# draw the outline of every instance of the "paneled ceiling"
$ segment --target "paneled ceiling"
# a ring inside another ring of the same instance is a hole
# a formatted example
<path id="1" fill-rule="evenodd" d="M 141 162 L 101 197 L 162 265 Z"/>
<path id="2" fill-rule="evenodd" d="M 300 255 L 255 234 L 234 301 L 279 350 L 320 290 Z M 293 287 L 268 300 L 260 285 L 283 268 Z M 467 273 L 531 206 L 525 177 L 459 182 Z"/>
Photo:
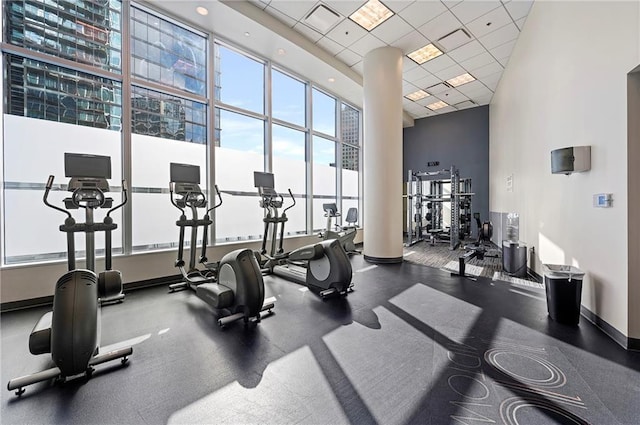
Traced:
<path id="1" fill-rule="evenodd" d="M 380 0 L 395 14 L 368 32 L 348 17 L 364 4 L 367 0 L 250 0 L 250 3 L 241 0 L 188 2 L 158 1 L 160 7 L 177 6 L 173 11 L 181 14 L 186 4 L 200 3 L 208 7 L 214 3 L 222 4 L 274 33 L 281 41 L 268 36 L 269 42 L 252 37 L 243 42 L 257 53 L 290 67 L 295 71 L 314 74 L 321 71 L 301 70 L 300 60 L 311 63 L 321 60 L 360 85 L 363 71 L 363 58 L 370 50 L 384 46 L 400 47 L 405 55 L 403 66 L 403 96 L 423 89 L 431 95 L 416 101 L 403 98 L 404 111 L 415 119 L 488 104 L 497 86 L 534 0 L 419 0 L 415 1 L 395 0 Z M 335 20 L 324 33 L 313 28 L 307 18 L 321 4 L 337 15 Z M 444 53 L 420 65 L 405 56 L 431 42 Z M 336 77 L 328 78 L 324 77 L 302 74 L 333 91 L 341 89 Z M 444 82 L 465 73 L 471 74 L 476 80 L 456 87 Z M 426 107 L 440 101 L 446 102 L 448 106 L 433 110 Z M 234 26 L 240 34 L 247 28 L 248 22 L 243 22 L 243 27 Z M 223 19 L 217 18 L 218 26 L 232 26 Z M 343 88 L 353 96 L 353 88 L 346 83 Z M 189 18 L 193 21 L 193 9 L 189 8 Z M 457 35 L 450 44 L 448 34 Z M 301 55 L 296 50 L 304 50 L 307 56 Z M 228 35 L 232 40 L 240 38 Z M 354 103 L 361 105 L 361 100 Z"/>

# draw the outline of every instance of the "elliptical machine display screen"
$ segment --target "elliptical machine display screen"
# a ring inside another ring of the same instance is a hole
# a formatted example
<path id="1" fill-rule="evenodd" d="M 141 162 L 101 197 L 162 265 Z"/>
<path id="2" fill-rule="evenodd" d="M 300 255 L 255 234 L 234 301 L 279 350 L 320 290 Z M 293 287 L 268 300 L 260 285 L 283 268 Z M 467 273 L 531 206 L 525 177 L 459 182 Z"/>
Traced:
<path id="1" fill-rule="evenodd" d="M 259 188 L 275 188 L 274 179 L 274 175 L 271 173 L 258 172 L 256 170 L 254 173 L 254 187 Z"/>
<path id="2" fill-rule="evenodd" d="M 92 178 L 111 179 L 111 161 L 110 157 L 97 155 L 72 153 L 65 153 L 64 164 L 65 162 L 65 177 L 76 178 L 82 177 L 87 178 Z"/>
<path id="3" fill-rule="evenodd" d="M 170 181 L 173 182 L 200 184 L 200 167 L 196 165 L 174 163 L 170 163 Z"/>

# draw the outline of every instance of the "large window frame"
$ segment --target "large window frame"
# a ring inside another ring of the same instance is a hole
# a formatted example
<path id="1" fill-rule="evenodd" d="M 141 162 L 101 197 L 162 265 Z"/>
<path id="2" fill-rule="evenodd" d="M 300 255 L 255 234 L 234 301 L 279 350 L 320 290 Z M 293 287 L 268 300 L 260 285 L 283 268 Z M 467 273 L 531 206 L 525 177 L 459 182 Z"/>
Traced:
<path id="1" fill-rule="evenodd" d="M 226 110 L 262 120 L 264 124 L 264 171 L 271 172 L 273 168 L 272 127 L 276 125 L 303 132 L 305 137 L 306 193 L 296 194 L 296 198 L 306 204 L 306 235 L 311 235 L 314 229 L 322 227 L 322 223 L 313 223 L 313 161 L 312 156 L 314 135 L 336 142 L 336 200 L 340 209 L 342 202 L 342 160 L 341 107 L 345 105 L 356 110 L 359 115 L 359 143 L 356 147 L 359 157 L 358 162 L 362 165 L 362 111 L 326 89 L 274 62 L 245 48 L 239 47 L 210 31 L 180 21 L 155 6 L 133 2 L 122 1 L 122 8 L 120 16 L 121 59 L 120 70 L 89 65 L 5 42 L 5 34 L 1 34 L 0 45 L 5 70 L 8 55 L 30 59 L 115 81 L 122 86 L 122 100 L 130 99 L 135 88 L 159 92 L 169 96 L 175 96 L 206 105 L 206 141 L 207 151 L 206 188 L 215 185 L 215 141 L 219 132 L 219 114 L 215 111 Z M 206 44 L 207 88 L 204 96 L 135 76 L 132 72 L 132 8 L 137 8 L 192 32 L 204 35 L 207 39 Z M 225 104 L 216 98 L 215 51 L 216 43 L 264 64 L 264 110 L 262 114 Z M 305 125 L 272 117 L 272 75 L 274 70 L 305 84 Z M 336 100 L 335 115 L 335 133 L 333 136 L 313 130 L 313 101 L 312 94 L 315 89 Z M 132 118 L 133 108 L 131 102 L 122 101 L 121 154 L 122 176 L 130 182 L 132 174 Z M 124 209 L 122 221 L 119 225 L 122 230 L 122 256 L 161 250 L 175 249 L 175 245 L 168 247 L 149 247 L 148 251 L 133 249 L 132 205 L 128 204 Z M 358 169 L 358 198 L 360 212 L 362 205 L 362 170 Z M 5 266 L 4 239 L 0 243 L 0 268 Z M 4 96 L 8 95 L 10 81 L 4 79 L 0 93 Z M 19 264 L 28 265 L 42 261 L 35 257 Z M 0 205 L 5 208 L 4 188 L 0 192 Z M 216 241 L 214 225 L 210 232 L 211 240 Z M 0 172 L 4 171 L 4 156 L 0 165 Z M 10 113 L 3 106 L 2 114 Z M 4 219 L 0 225 L 3 231 L 5 224 Z M 0 143 L 3 152 L 5 140 Z M 0 22 L 4 21 L 4 8 Z M 0 131 L 5 130 L 0 122 Z"/>

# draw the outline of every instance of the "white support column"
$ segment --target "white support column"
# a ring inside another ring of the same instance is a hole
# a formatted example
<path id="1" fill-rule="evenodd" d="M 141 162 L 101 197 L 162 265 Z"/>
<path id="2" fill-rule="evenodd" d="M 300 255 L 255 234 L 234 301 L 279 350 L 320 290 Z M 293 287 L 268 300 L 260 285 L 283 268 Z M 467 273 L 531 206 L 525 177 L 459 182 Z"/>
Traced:
<path id="1" fill-rule="evenodd" d="M 403 154 L 402 137 L 402 50 L 392 47 L 382 47 L 371 51 L 364 57 L 364 146 L 364 255 L 366 260 L 375 263 L 397 263 L 402 261 L 403 255 L 402 225 L 403 221 L 402 210 Z"/>

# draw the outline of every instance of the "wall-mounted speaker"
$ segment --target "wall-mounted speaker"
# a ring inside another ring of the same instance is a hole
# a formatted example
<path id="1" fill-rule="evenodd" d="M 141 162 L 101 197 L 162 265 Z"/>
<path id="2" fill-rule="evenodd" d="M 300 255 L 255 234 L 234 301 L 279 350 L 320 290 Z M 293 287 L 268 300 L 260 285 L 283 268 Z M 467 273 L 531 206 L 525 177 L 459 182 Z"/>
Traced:
<path id="1" fill-rule="evenodd" d="M 590 170 L 591 150 L 590 146 L 573 146 L 575 147 L 570 147 L 558 149 L 551 151 L 551 170 L 553 174 L 570 174 L 576 172 L 582 172 Z"/>

